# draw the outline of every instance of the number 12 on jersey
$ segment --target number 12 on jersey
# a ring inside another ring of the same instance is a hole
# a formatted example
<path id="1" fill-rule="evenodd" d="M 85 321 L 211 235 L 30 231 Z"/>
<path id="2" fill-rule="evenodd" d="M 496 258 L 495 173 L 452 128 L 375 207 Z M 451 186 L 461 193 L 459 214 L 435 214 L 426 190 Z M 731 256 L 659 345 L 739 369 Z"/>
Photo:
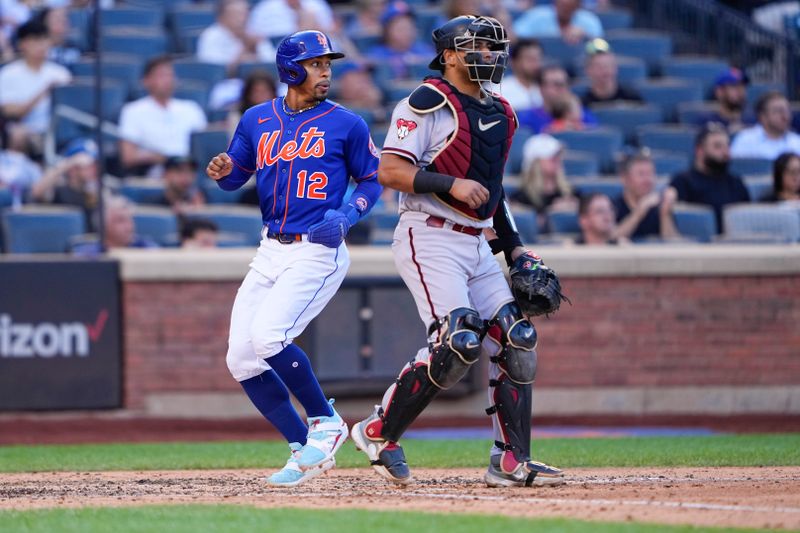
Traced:
<path id="1" fill-rule="evenodd" d="M 297 175 L 298 183 L 296 196 L 299 198 L 305 198 L 319 200 L 325 200 L 328 194 L 322 190 L 328 185 L 328 178 L 326 174 L 320 171 L 314 172 L 309 176 L 307 170 L 301 170 Z"/>

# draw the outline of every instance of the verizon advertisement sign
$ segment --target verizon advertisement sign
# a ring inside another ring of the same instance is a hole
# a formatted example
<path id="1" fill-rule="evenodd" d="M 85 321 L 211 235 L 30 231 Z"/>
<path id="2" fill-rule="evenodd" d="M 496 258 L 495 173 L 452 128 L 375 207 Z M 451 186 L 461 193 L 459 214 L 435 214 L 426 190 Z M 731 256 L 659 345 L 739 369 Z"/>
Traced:
<path id="1" fill-rule="evenodd" d="M 79 409 L 119 407 L 121 400 L 121 370 L 118 267 L 116 263 L 108 261 L 26 262 L 0 262 L 0 410 L 57 409 Z"/>

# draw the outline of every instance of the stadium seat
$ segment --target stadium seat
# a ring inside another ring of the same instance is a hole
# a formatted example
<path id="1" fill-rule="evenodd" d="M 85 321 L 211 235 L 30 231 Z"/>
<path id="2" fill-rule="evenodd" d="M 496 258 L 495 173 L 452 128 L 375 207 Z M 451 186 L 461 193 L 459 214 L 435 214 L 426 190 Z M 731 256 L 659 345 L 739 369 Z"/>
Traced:
<path id="1" fill-rule="evenodd" d="M 773 160 L 759 158 L 731 158 L 729 169 L 731 173 L 743 176 L 761 176 L 772 175 Z"/>
<path id="2" fill-rule="evenodd" d="M 372 211 L 368 216 L 370 227 L 370 243 L 374 245 L 390 245 L 393 240 L 394 231 L 399 221 L 399 214 L 395 211 Z"/>
<path id="3" fill-rule="evenodd" d="M 13 202 L 13 194 L 9 188 L 0 188 L 0 208 L 11 206 Z"/>
<path id="4" fill-rule="evenodd" d="M 141 58 L 125 54 L 103 54 L 100 70 L 104 80 L 112 80 L 122 84 L 127 85 L 137 81 L 141 76 L 143 68 L 143 63 Z M 83 59 L 69 66 L 69 67 L 74 76 L 79 77 L 93 77 L 96 71 L 94 59 Z"/>
<path id="5" fill-rule="evenodd" d="M 74 43 L 83 51 L 88 51 L 91 47 L 90 40 L 91 34 L 89 29 L 90 21 L 90 10 L 86 9 L 69 9 L 68 16 L 70 31 L 68 35 L 68 40 Z"/>
<path id="6" fill-rule="evenodd" d="M 78 208 L 57 206 L 28 205 L 16 210 L 5 210 L 2 214 L 3 239 L 6 252 L 11 253 L 64 253 L 68 251 L 69 239 L 86 231 L 84 212 Z"/>
<path id="7" fill-rule="evenodd" d="M 622 134 L 618 129 L 601 127 L 582 131 L 555 132 L 554 136 L 564 142 L 569 149 L 593 153 L 596 157 L 600 166 L 600 170 L 604 172 L 614 172 L 614 158 L 615 154 L 622 146 Z"/>
<path id="8" fill-rule="evenodd" d="M 204 5 L 192 4 L 186 4 L 176 7 L 169 15 L 169 22 L 170 26 L 175 33 L 179 35 L 184 35 L 190 32 L 197 31 L 201 31 L 210 26 L 215 22 L 215 14 L 213 9 L 209 9 L 209 4 Z"/>
<path id="9" fill-rule="evenodd" d="M 608 9 L 597 12 L 596 14 L 600 20 L 604 31 L 607 32 L 614 30 L 622 30 L 631 28 L 633 20 L 633 17 L 630 11 L 619 9 Z"/>
<path id="10" fill-rule="evenodd" d="M 547 214 L 550 231 L 553 233 L 571 235 L 580 234 L 581 230 L 578 221 L 578 214 L 574 211 L 552 211 Z"/>
<path id="11" fill-rule="evenodd" d="M 752 202 L 761 202 L 765 197 L 773 192 L 773 180 L 770 176 L 769 178 L 745 178 L 744 181 L 749 193 Z"/>
<path id="12" fill-rule="evenodd" d="M 663 125 L 648 125 L 637 127 L 637 144 L 641 147 L 646 147 L 652 150 L 667 151 L 683 154 L 689 159 L 694 151 L 694 142 L 699 128 L 686 125 Z"/>
<path id="13" fill-rule="evenodd" d="M 204 110 L 208 108 L 208 101 L 211 87 L 203 82 L 194 80 L 186 81 L 181 80 L 177 85 L 174 94 L 175 98 L 190 100 L 196 103 Z"/>
<path id="14" fill-rule="evenodd" d="M 677 173 L 688 170 L 690 166 L 690 159 L 686 154 L 675 152 L 659 151 L 653 150 L 651 153 L 657 176 L 671 176 Z"/>
<path id="15" fill-rule="evenodd" d="M 537 213 L 532 209 L 525 210 L 515 210 L 512 214 L 521 238 L 524 244 L 536 243 L 538 236 L 538 220 Z"/>
<path id="16" fill-rule="evenodd" d="M 599 167 L 597 157 L 592 153 L 573 150 L 567 150 L 563 157 L 564 168 L 566 176 L 571 177 L 596 177 L 599 173 Z"/>
<path id="17" fill-rule="evenodd" d="M 755 82 L 751 82 L 747 87 L 747 102 L 750 107 L 754 106 L 760 96 L 769 91 L 776 91 L 786 95 L 786 85 L 779 83 Z"/>
<path id="18" fill-rule="evenodd" d="M 572 180 L 572 183 L 578 196 L 600 193 L 606 195 L 613 200 L 616 197 L 622 195 L 623 187 L 621 180 L 616 178 L 595 178 L 593 179 L 580 179 Z"/>
<path id="19" fill-rule="evenodd" d="M 699 242 L 708 243 L 717 233 L 717 225 L 715 215 L 713 209 L 704 205 L 680 203 L 675 206 L 673 211 L 676 227 L 683 237 L 690 238 Z"/>
<path id="20" fill-rule="evenodd" d="M 146 60 L 154 56 L 165 54 L 168 50 L 168 41 L 166 35 L 162 29 L 154 30 L 124 26 L 110 28 L 105 31 L 101 39 L 101 45 L 106 52 L 110 53 L 133 54 Z"/>
<path id="21" fill-rule="evenodd" d="M 677 109 L 678 123 L 689 126 L 698 126 L 703 119 L 708 115 L 718 110 L 718 104 L 714 102 L 705 102 L 694 101 L 678 103 Z"/>
<path id="22" fill-rule="evenodd" d="M 640 58 L 635 57 L 617 56 L 618 70 L 618 83 L 632 85 L 645 80 L 647 77 L 647 64 Z"/>
<path id="23" fill-rule="evenodd" d="M 514 134 L 511 146 L 506 163 L 505 172 L 508 174 L 520 174 L 522 169 L 524 143 L 533 135 L 530 129 L 521 127 Z"/>
<path id="24" fill-rule="evenodd" d="M 169 207 L 136 205 L 133 216 L 136 234 L 141 236 L 148 237 L 163 246 L 173 246 L 179 242 L 178 227 L 178 221 L 176 216 Z"/>
<path id="25" fill-rule="evenodd" d="M 117 191 L 120 195 L 124 196 L 136 204 L 147 204 L 156 202 L 161 198 L 163 198 L 164 186 L 160 180 L 147 180 L 134 178 L 126 180 L 120 186 Z"/>
<path id="26" fill-rule="evenodd" d="M 205 166 L 209 160 L 221 152 L 227 149 L 229 142 L 229 135 L 227 130 L 207 130 L 192 133 L 190 139 L 190 153 L 192 157 L 198 164 L 198 175 L 202 180 L 205 176 Z"/>
<path id="27" fill-rule="evenodd" d="M 244 234 L 225 232 L 220 231 L 217 235 L 217 247 L 223 248 L 240 247 L 250 247 L 251 244 Z"/>
<path id="28" fill-rule="evenodd" d="M 364 54 L 368 54 L 373 48 L 381 43 L 381 37 L 377 36 L 371 36 L 367 36 L 353 37 L 353 42 L 360 53 Z"/>
<path id="29" fill-rule="evenodd" d="M 115 8 L 101 10 L 100 15 L 100 23 L 103 30 L 113 27 L 121 26 L 151 28 L 158 28 L 164 26 L 164 14 L 162 10 L 126 8 L 115 7 Z"/>
<path id="30" fill-rule="evenodd" d="M 196 54 L 199 37 L 202 31 L 203 30 L 188 30 L 181 34 L 176 34 L 173 36 L 173 40 L 176 51 L 187 54 L 194 55 Z"/>
<path id="31" fill-rule="evenodd" d="M 768 204 L 736 204 L 725 206 L 723 213 L 725 235 L 727 239 L 764 242 L 794 243 L 800 241 L 800 213 L 795 209 Z"/>
<path id="32" fill-rule="evenodd" d="M 661 72 L 663 76 L 686 79 L 701 83 L 703 88 L 703 96 L 712 96 L 711 92 L 713 84 L 719 74 L 729 68 L 727 61 L 712 57 L 704 56 L 673 56 L 664 59 L 661 64 Z"/>
<path id="33" fill-rule="evenodd" d="M 242 235 L 248 246 L 257 245 L 261 240 L 261 232 L 263 225 L 261 212 L 258 207 L 250 206 L 218 205 L 209 205 L 194 209 L 185 215 L 188 218 L 203 218 L 213 221 L 218 227 L 220 231 Z"/>
<path id="34" fill-rule="evenodd" d="M 549 59 L 559 63 L 566 68 L 569 72 L 574 73 L 577 67 L 576 63 L 582 56 L 584 49 L 583 44 L 569 44 L 559 37 L 541 37 L 537 39 L 540 43 L 544 54 Z"/>
<path id="35" fill-rule="evenodd" d="M 595 115 L 602 126 L 613 127 L 618 128 L 623 134 L 625 141 L 632 143 L 635 139 L 636 130 L 640 125 L 657 124 L 662 123 L 662 111 L 661 107 L 656 105 L 624 104 L 603 104 L 592 106 L 591 111 Z"/>
<path id="36" fill-rule="evenodd" d="M 662 108 L 664 113 L 663 117 L 666 122 L 674 122 L 678 120 L 677 108 L 680 103 L 703 100 L 702 88 L 701 84 L 681 79 L 667 78 L 663 78 L 656 81 L 647 81 L 637 85 L 637 89 L 647 103 L 657 105 Z"/>
<path id="37" fill-rule="evenodd" d="M 182 83 L 186 81 L 197 81 L 202 82 L 208 87 L 226 78 L 226 67 L 222 65 L 200 62 L 193 59 L 184 59 L 173 62 L 176 76 Z"/>
<path id="38" fill-rule="evenodd" d="M 252 71 L 257 70 L 264 71 L 271 75 L 276 82 L 279 80 L 279 75 L 276 63 L 250 62 L 246 62 L 240 64 L 237 70 L 237 76 L 242 79 L 245 79 Z"/>
<path id="39" fill-rule="evenodd" d="M 657 66 L 663 59 L 672 53 L 672 40 L 667 34 L 659 32 L 640 30 L 613 30 L 606 33 L 606 39 L 616 54 L 626 56 L 638 57 L 646 62 L 651 72 L 655 72 Z"/>
<path id="40" fill-rule="evenodd" d="M 226 191 L 218 187 L 215 182 L 206 176 L 204 175 L 198 177 L 199 183 L 208 204 L 238 204 L 243 193 L 243 189 L 239 189 L 234 191 Z"/>
<path id="41" fill-rule="evenodd" d="M 88 114 L 95 115 L 95 95 L 93 83 L 89 80 L 85 84 L 83 79 L 69 85 L 54 88 L 52 92 L 52 110 L 55 127 L 55 139 L 57 147 L 63 146 L 66 142 L 77 137 L 91 135 L 93 131 L 93 126 L 83 125 L 71 119 L 62 116 L 60 105 Z M 115 122 L 128 94 L 128 87 L 109 80 L 102 86 L 101 97 L 101 108 L 105 120 Z"/>

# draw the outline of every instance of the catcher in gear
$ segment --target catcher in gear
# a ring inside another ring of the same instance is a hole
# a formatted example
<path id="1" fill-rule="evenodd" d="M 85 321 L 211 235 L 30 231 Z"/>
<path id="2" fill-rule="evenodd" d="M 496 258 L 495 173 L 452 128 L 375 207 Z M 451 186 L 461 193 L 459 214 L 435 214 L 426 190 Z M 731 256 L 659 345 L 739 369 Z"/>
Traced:
<path id="1" fill-rule="evenodd" d="M 437 54 L 429 66 L 442 76 L 429 77 L 396 107 L 381 155 L 378 177 L 381 184 L 400 191 L 400 220 L 394 234 L 392 249 L 398 271 L 411 292 L 428 335 L 429 344 L 417 352 L 386 392 L 373 414 L 352 427 L 351 437 L 379 474 L 394 483 L 407 484 L 412 479 L 399 438 L 440 391 L 454 386 L 482 356 L 489 359 L 489 400 L 495 436 L 484 481 L 491 487 L 564 484 L 561 470 L 530 460 L 531 387 L 537 368 L 536 331 L 517 302 L 494 255 L 503 252 L 509 265 L 515 265 L 520 289 L 530 286 L 534 299 L 526 298 L 525 309 L 556 310 L 557 301 L 547 306 L 539 303 L 541 295 L 561 294 L 536 279 L 548 270 L 524 249 L 504 196 L 501 178 L 518 120 L 506 99 L 487 90 L 490 83 L 501 81 L 508 56 L 508 40 L 504 27 L 492 17 L 459 16 L 432 32 Z"/>

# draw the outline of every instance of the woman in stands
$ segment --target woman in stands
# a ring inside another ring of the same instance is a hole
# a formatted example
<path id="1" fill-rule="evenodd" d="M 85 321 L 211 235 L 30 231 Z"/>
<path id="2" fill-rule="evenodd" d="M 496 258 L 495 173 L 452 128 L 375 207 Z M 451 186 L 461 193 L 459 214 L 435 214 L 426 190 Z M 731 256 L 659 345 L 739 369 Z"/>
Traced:
<path id="1" fill-rule="evenodd" d="M 773 163 L 773 191 L 762 199 L 762 201 L 769 202 L 794 201 L 800 201 L 800 155 L 792 152 L 787 152 L 780 155 Z"/>

